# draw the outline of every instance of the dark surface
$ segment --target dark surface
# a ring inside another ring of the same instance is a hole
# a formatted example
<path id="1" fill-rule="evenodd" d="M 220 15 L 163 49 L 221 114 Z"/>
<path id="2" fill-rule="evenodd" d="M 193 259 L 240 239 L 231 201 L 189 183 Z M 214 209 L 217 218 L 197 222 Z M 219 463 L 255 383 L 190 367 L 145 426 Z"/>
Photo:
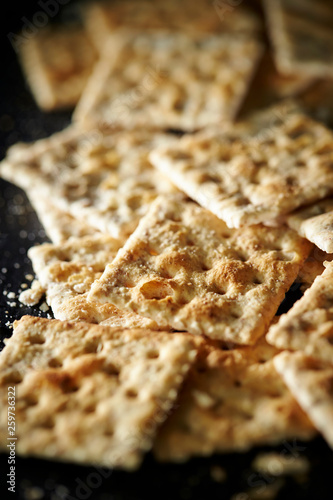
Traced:
<path id="1" fill-rule="evenodd" d="M 6 455 L 0 455 L 0 500 L 15 499 L 33 500 L 90 499 L 94 500 L 211 499 L 253 500 L 273 497 L 268 495 L 271 488 L 280 489 L 276 499 L 289 498 L 307 500 L 319 499 L 324 500 L 333 498 L 332 474 L 333 470 L 333 453 L 320 437 L 309 443 L 289 441 L 276 448 L 258 448 L 244 454 L 227 454 L 204 459 L 195 459 L 184 465 L 158 465 L 151 456 L 147 457 L 141 469 L 133 474 L 103 469 L 98 471 L 94 468 L 34 459 L 16 458 L 16 493 L 8 492 L 6 483 L 9 470 Z M 31 308 L 20 305 L 17 296 L 22 284 L 31 282 L 25 276 L 32 273 L 30 262 L 26 254 L 29 247 L 46 240 L 44 232 L 22 191 L 8 183 L 0 180 L 0 338 L 9 337 L 12 331 L 6 324 L 26 313 L 47 316 L 50 312 L 42 313 L 38 306 Z M 20 30 L 22 16 L 28 17 L 41 8 L 34 2 L 30 2 L 17 14 L 15 3 L 8 6 L 7 27 L 2 36 L 2 76 L 0 86 L 1 105 L 0 112 L 0 154 L 2 159 L 8 146 L 20 140 L 32 140 L 46 136 L 66 126 L 71 118 L 69 112 L 43 114 L 36 107 L 23 79 L 13 51 L 6 36 L 7 32 Z M 306 457 L 311 465 L 308 473 L 280 478 L 274 474 L 259 474 L 250 467 L 254 457 L 262 450 L 272 450 L 290 459 L 291 463 L 299 456 Z M 295 285 L 278 312 L 285 312 L 300 295 L 299 288 Z M 16 298 L 10 298 L 2 292 L 14 292 Z M 221 482 L 221 466 L 226 474 L 226 479 Z M 71 17 L 73 9 L 67 14 L 59 14 L 67 19 Z"/>

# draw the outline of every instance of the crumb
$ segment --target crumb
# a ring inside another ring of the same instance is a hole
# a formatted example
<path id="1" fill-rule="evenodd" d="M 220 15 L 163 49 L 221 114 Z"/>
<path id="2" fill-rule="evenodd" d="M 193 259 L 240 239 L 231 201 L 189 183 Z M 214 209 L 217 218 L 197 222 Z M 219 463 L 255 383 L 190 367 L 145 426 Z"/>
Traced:
<path id="1" fill-rule="evenodd" d="M 21 285 L 21 289 L 27 289 L 28 287 L 29 286 L 25 283 L 22 283 Z"/>
<path id="2" fill-rule="evenodd" d="M 25 275 L 25 278 L 30 281 L 31 281 L 35 278 L 34 277 L 32 274 L 29 274 Z"/>
<path id="3" fill-rule="evenodd" d="M 19 263 L 14 263 L 14 267 L 15 269 L 19 269 L 21 267 Z"/>
<path id="4" fill-rule="evenodd" d="M 38 280 L 34 280 L 31 285 L 31 288 L 24 291 L 19 295 L 19 301 L 25 305 L 30 306 L 38 304 L 38 303 L 41 299 L 45 291 Z"/>
<path id="5" fill-rule="evenodd" d="M 7 272 L 7 267 L 6 269 L 5 267 L 1 269 L 1 272 L 4 274 L 8 273 Z"/>
<path id="6" fill-rule="evenodd" d="M 14 299 L 16 296 L 14 292 L 9 292 L 7 296 L 9 300 L 10 299 Z"/>
<path id="7" fill-rule="evenodd" d="M 43 302 L 39 308 L 42 312 L 45 312 L 49 310 L 49 306 L 45 303 L 47 302 Z"/>
<path id="8" fill-rule="evenodd" d="M 8 302 L 8 304 L 10 307 L 14 307 L 18 304 L 14 301 L 12 302 Z"/>
<path id="9" fill-rule="evenodd" d="M 252 463 L 252 467 L 256 470 L 261 472 L 270 474 L 274 476 L 298 474 L 306 473 L 309 469 L 309 464 L 308 460 L 304 457 L 296 457 L 289 455 L 289 456 L 281 454 L 274 452 L 269 453 L 262 453 L 257 456 Z"/>
<path id="10" fill-rule="evenodd" d="M 11 328 L 13 327 L 12 323 L 9 321 L 8 320 L 5 324 L 6 327 Z"/>

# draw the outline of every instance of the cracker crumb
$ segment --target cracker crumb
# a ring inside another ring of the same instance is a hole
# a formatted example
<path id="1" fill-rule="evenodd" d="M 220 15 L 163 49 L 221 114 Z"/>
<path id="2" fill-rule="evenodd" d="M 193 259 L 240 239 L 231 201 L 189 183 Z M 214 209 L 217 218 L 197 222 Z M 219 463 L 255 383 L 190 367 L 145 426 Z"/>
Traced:
<path id="1" fill-rule="evenodd" d="M 32 274 L 29 274 L 25 275 L 25 278 L 30 281 L 31 281 L 35 278 L 34 277 Z"/>
<path id="2" fill-rule="evenodd" d="M 34 280 L 31 285 L 31 288 L 24 291 L 19 295 L 19 301 L 23 304 L 29 306 L 36 305 L 41 299 L 45 291 L 38 280 Z"/>
<path id="3" fill-rule="evenodd" d="M 9 300 L 10 299 L 14 299 L 16 296 L 14 292 L 9 292 L 7 296 Z"/>

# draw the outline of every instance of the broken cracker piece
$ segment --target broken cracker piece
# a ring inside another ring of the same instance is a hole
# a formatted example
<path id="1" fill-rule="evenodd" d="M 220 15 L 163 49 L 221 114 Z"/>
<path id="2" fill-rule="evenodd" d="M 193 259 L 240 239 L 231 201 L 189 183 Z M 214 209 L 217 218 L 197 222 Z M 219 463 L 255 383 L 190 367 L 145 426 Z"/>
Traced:
<path id="1" fill-rule="evenodd" d="M 225 223 L 206 210 L 193 203 L 173 198 L 160 197 L 152 205 L 149 211 L 113 261 L 106 269 L 101 278 L 92 285 L 88 298 L 103 304 L 111 303 L 125 309 L 153 319 L 162 327 L 170 326 L 177 330 L 184 330 L 196 334 L 203 334 L 209 337 L 241 344 L 253 344 L 265 331 L 289 287 L 296 277 L 300 266 L 310 251 L 311 245 L 292 231 L 284 227 L 274 228 L 255 226 L 236 231 L 228 229 Z"/>
<path id="2" fill-rule="evenodd" d="M 6 450 L 8 431 L 8 388 L 14 393 L 16 401 L 15 409 L 16 427 L 15 431 L 17 453 L 24 456 L 34 456 L 80 463 L 134 469 L 139 466 L 145 452 L 150 449 L 157 428 L 166 417 L 173 404 L 180 386 L 195 356 L 194 344 L 187 335 L 156 332 L 145 330 L 120 330 L 83 323 L 72 323 L 26 316 L 14 324 L 14 334 L 8 341 L 0 356 L 1 363 L 0 376 L 0 441 L 2 450 Z"/>
<path id="3" fill-rule="evenodd" d="M 296 110 L 279 115 L 280 120 L 275 119 L 276 108 L 267 111 L 266 124 L 261 111 L 257 124 L 255 116 L 243 124 L 237 125 L 235 130 L 214 129 L 182 137 L 175 145 L 158 148 L 150 154 L 151 162 L 175 184 L 193 199 L 223 220 L 231 227 L 267 222 L 277 219 L 301 206 L 314 202 L 333 192 L 333 133 L 325 127 Z M 244 136 L 244 131 L 255 129 L 255 135 Z M 271 123 L 268 119 L 271 113 Z M 258 131 L 258 124 L 262 126 Z"/>

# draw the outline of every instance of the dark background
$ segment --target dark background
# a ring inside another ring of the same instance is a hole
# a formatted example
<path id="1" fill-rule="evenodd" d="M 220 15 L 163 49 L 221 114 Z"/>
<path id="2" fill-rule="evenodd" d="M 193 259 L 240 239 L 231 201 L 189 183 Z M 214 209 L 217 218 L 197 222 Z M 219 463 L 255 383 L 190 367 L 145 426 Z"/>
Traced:
<path id="1" fill-rule="evenodd" d="M 183 465 L 157 464 L 151 456 L 146 457 L 142 468 L 134 473 L 84 467 L 41 460 L 16 458 L 16 494 L 8 492 L 6 483 L 8 470 L 7 455 L 0 455 L 0 498 L 31 500 L 91 499 L 95 500 L 208 499 L 256 500 L 273 498 L 268 492 L 283 483 L 276 498 L 289 498 L 307 500 L 328 500 L 333 498 L 332 474 L 333 468 L 333 453 L 320 437 L 309 443 L 287 442 L 278 447 L 257 448 L 248 453 L 217 455 L 210 458 L 194 459 Z M 17 33 L 32 20 L 34 14 L 42 9 L 38 1 L 27 1 L 23 4 L 9 0 L 1 7 L 1 41 L 0 122 L 0 155 L 2 159 L 8 146 L 19 141 L 31 141 L 48 135 L 65 127 L 70 121 L 71 112 L 41 113 L 35 104 L 21 73 L 15 52 L 8 38 L 8 33 Z M 11 328 L 5 325 L 27 313 L 46 316 L 38 307 L 29 308 L 18 304 L 17 295 L 22 283 L 31 283 L 25 276 L 33 272 L 26 252 L 30 246 L 46 241 L 45 234 L 23 192 L 9 183 L 0 180 L 0 340 L 11 335 Z M 306 457 L 311 464 L 309 473 L 281 478 L 271 475 L 260 475 L 250 467 L 254 457 L 262 450 L 272 450 L 288 456 L 291 461 L 298 456 Z M 70 1 L 64 6 L 59 6 L 58 14 L 49 19 L 53 22 L 76 23 L 78 18 L 77 2 Z M 298 287 L 293 287 L 279 312 L 284 312 L 300 295 Z M 225 470 L 227 477 L 224 481 L 217 481 L 221 467 Z M 9 299 L 2 291 L 15 293 L 15 299 Z"/>

